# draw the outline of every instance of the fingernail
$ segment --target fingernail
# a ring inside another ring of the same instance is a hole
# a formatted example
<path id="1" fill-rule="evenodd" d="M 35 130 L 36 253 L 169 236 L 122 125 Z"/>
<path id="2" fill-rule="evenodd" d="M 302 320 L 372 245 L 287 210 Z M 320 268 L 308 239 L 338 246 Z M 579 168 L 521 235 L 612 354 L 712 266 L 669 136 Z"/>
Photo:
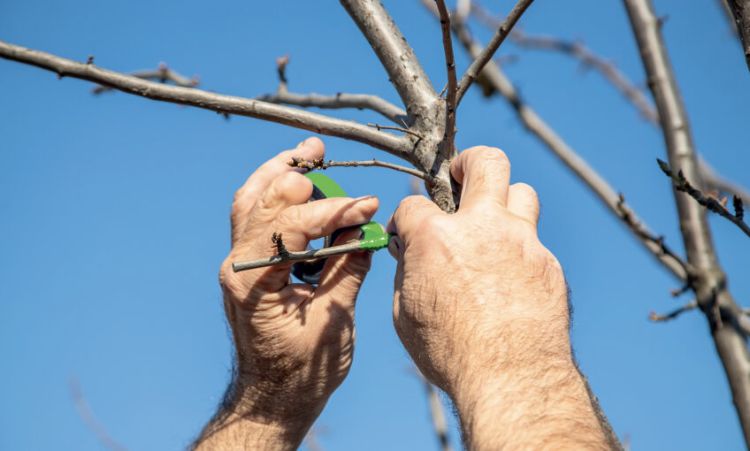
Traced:
<path id="1" fill-rule="evenodd" d="M 361 196 L 354 199 L 354 201 L 358 202 L 361 201 L 375 198 L 377 196 L 371 195 L 364 195 L 366 196 Z"/>

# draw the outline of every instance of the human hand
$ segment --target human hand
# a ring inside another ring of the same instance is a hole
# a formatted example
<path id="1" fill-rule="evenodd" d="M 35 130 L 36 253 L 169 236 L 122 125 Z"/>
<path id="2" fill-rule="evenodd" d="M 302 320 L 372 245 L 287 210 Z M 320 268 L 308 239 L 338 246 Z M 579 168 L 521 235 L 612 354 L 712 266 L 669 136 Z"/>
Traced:
<path id="1" fill-rule="evenodd" d="M 219 270 L 226 314 L 233 333 L 236 350 L 236 375 L 221 419 L 221 412 L 203 435 L 213 435 L 241 420 L 247 424 L 233 434 L 252 437 L 265 436 L 263 443 L 243 441 L 243 446 L 251 445 L 266 448 L 292 448 L 299 444 L 307 430 L 322 409 L 331 393 L 340 385 L 351 367 L 354 339 L 354 305 L 361 284 L 370 266 L 370 255 L 366 251 L 328 258 L 318 286 L 289 282 L 291 263 L 237 273 L 232 271 L 231 263 L 277 254 L 271 236 L 279 232 L 288 251 L 304 250 L 310 240 L 329 235 L 335 230 L 369 222 L 378 207 L 378 199 L 371 196 L 358 199 L 332 198 L 309 202 L 313 187 L 311 182 L 287 163 L 294 157 L 310 160 L 324 157 L 324 145 L 318 138 L 309 138 L 293 150 L 283 152 L 260 167 L 236 193 L 232 209 L 232 249 Z M 338 238 L 338 244 L 357 237 L 359 231 L 350 231 Z"/>
<path id="2" fill-rule="evenodd" d="M 572 426 L 592 433 L 575 444 L 598 443 L 603 436 L 583 379 L 574 364 L 569 338 L 569 315 L 566 285 L 560 263 L 538 240 L 537 229 L 539 205 L 535 191 L 525 183 L 509 185 L 510 163 L 502 150 L 477 146 L 460 154 L 451 164 L 451 175 L 462 186 L 459 210 L 454 214 L 447 214 L 423 196 L 412 196 L 403 200 L 389 224 L 389 231 L 398 234 L 388 249 L 398 261 L 393 310 L 395 327 L 402 342 L 423 374 L 450 395 L 457 407 L 469 449 L 537 448 L 561 431 L 538 418 L 562 420 L 554 425 L 563 430 Z"/>

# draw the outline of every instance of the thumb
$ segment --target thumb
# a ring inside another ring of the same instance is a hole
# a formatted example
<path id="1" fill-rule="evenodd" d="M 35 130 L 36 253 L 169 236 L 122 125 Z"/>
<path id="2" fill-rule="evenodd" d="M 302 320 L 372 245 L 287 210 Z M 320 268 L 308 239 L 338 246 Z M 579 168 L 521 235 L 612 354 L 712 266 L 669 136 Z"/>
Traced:
<path id="1" fill-rule="evenodd" d="M 360 288 L 371 265 L 372 253 L 368 251 L 355 252 L 329 258 L 323 270 L 320 283 L 316 290 L 316 297 L 323 297 L 352 312 L 360 289 Z M 336 240 L 335 245 L 342 244 L 360 238 L 360 230 L 356 228 L 342 233 Z"/>

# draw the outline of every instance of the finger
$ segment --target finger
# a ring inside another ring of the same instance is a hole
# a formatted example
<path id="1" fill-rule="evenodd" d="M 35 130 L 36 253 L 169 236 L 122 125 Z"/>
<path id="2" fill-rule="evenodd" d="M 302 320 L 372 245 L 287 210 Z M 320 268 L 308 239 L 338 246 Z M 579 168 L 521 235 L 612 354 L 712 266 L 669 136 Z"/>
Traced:
<path id="1" fill-rule="evenodd" d="M 377 210 L 379 205 L 378 197 L 366 196 L 357 199 L 347 198 L 329 198 L 290 207 L 281 213 L 271 227 L 276 231 L 290 237 L 286 240 L 290 250 L 303 250 L 311 240 L 331 235 L 336 230 L 360 225 L 369 222 Z"/>
<path id="2" fill-rule="evenodd" d="M 359 199 L 343 198 L 329 198 L 291 207 L 282 212 L 274 222 L 263 229 L 267 234 L 251 237 L 252 241 L 248 242 L 247 249 L 242 249 L 244 258 L 249 260 L 276 254 L 277 249 L 270 235 L 274 232 L 279 234 L 287 251 L 300 251 L 306 248 L 310 240 L 330 235 L 336 230 L 368 223 L 378 208 L 378 199 L 371 196 Z M 258 287 L 269 292 L 276 292 L 288 284 L 291 262 L 267 267 L 258 278 Z"/>
<path id="3" fill-rule="evenodd" d="M 244 222 L 260 196 L 270 185 L 274 179 L 287 172 L 301 172 L 301 170 L 293 168 L 289 164 L 293 157 L 312 160 L 324 157 L 324 144 L 320 139 L 313 137 L 300 143 L 295 149 L 282 152 L 259 167 L 235 193 L 232 211 L 232 223 L 233 231 L 237 228 L 244 229 Z"/>
<path id="4" fill-rule="evenodd" d="M 420 229 L 426 219 L 434 215 L 439 215 L 446 214 L 441 211 L 438 206 L 423 196 L 419 195 L 413 195 L 403 199 L 389 221 L 387 228 L 388 232 L 399 236 L 402 242 L 408 242 L 416 235 L 422 232 Z"/>
<path id="5" fill-rule="evenodd" d="M 536 228 L 538 222 L 540 209 L 539 204 L 538 197 L 534 189 L 530 185 L 523 183 L 515 183 L 509 187 L 507 206 L 508 210 L 530 223 Z"/>
<path id="6" fill-rule="evenodd" d="M 451 173 L 454 179 L 462 185 L 461 199 L 459 209 L 465 208 L 469 209 L 478 206 L 485 206 L 490 202 L 504 206 L 506 205 L 510 175 L 510 163 L 507 157 L 500 149 L 480 146 L 471 148 L 461 153 L 451 164 Z"/>
<path id="7" fill-rule="evenodd" d="M 362 251 L 331 257 L 327 260 L 321 276 L 321 281 L 316 291 L 316 299 L 321 299 L 320 306 L 330 311 L 331 305 L 352 314 L 360 288 L 371 266 L 372 252 Z M 359 238 L 360 232 L 358 229 L 344 232 L 333 245 L 341 244 Z"/>
<path id="8" fill-rule="evenodd" d="M 313 190 L 313 183 L 305 176 L 296 172 L 287 172 L 274 179 L 255 204 L 246 221 L 246 225 L 245 234 L 254 229 L 259 230 L 276 220 L 282 213 L 288 207 L 306 203 L 312 194 Z"/>

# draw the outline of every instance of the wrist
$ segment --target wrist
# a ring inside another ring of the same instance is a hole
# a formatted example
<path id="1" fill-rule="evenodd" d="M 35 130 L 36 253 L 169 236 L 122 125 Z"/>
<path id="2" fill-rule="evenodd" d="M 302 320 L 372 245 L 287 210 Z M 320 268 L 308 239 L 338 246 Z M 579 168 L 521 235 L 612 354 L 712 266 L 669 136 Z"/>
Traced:
<path id="1" fill-rule="evenodd" d="M 209 422 L 196 445 L 196 449 L 203 450 L 221 449 L 228 442 L 245 449 L 292 450 L 297 449 L 320 412 L 322 406 L 311 411 L 309 407 L 299 408 L 288 402 L 277 392 L 271 392 L 266 384 L 260 386 L 242 378 L 236 378 L 226 393 L 222 406 L 216 416 Z M 274 397 L 278 398 L 275 402 Z"/>

